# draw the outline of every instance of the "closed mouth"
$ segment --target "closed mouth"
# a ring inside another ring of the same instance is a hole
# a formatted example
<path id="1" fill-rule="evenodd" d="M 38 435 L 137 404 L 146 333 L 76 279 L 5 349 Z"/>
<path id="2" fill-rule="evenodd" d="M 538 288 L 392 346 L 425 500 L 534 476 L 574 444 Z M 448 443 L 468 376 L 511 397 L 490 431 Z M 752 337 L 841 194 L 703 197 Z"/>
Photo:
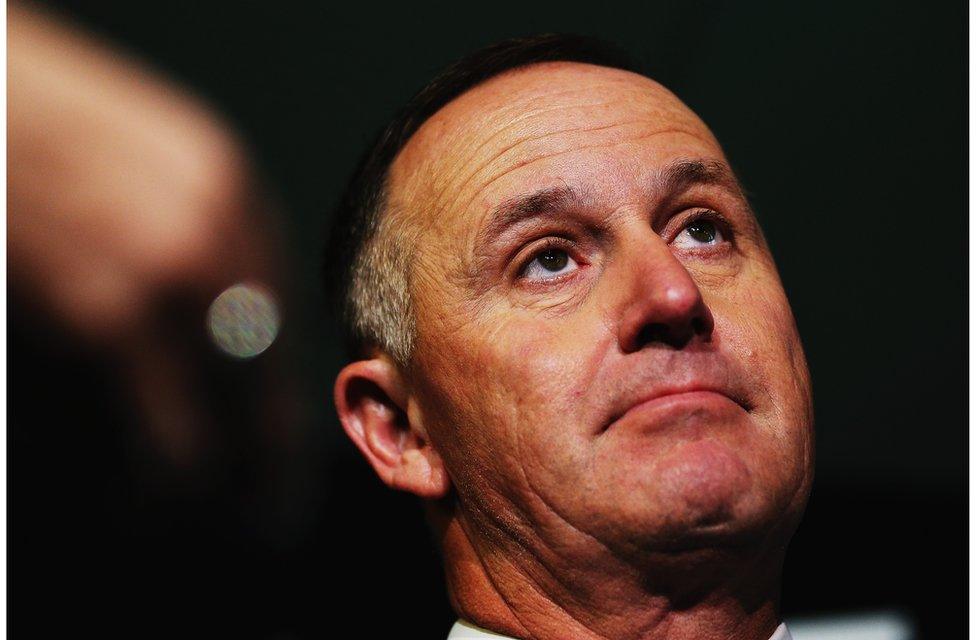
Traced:
<path id="1" fill-rule="evenodd" d="M 653 406 L 658 406 L 668 403 L 677 403 L 685 401 L 690 403 L 714 401 L 716 395 L 727 401 L 731 401 L 747 412 L 751 411 L 752 407 L 742 399 L 735 397 L 724 390 L 702 387 L 696 388 L 677 389 L 658 394 L 639 400 L 623 411 L 615 415 L 603 426 L 601 433 L 607 431 L 615 424 L 629 414 L 639 409 L 647 409 Z"/>

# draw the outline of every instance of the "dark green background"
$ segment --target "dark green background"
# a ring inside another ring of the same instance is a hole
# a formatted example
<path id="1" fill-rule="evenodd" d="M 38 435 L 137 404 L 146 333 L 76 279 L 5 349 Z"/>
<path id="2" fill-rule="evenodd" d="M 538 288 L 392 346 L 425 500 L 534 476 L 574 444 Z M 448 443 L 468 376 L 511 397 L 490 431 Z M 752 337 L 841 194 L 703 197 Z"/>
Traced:
<path id="1" fill-rule="evenodd" d="M 55 4 L 197 90 L 227 116 L 244 137 L 286 208 L 289 260 L 297 282 L 284 337 L 303 380 L 304 446 L 311 465 L 289 536 L 238 533 L 233 515 L 208 528 L 170 504 L 187 521 L 168 533 L 126 529 L 129 502 L 109 503 L 125 552 L 137 558 L 161 544 L 173 554 L 150 586 L 128 577 L 148 598 L 117 591 L 137 626 L 158 616 L 175 624 L 197 611 L 211 629 L 238 628 L 246 635 L 310 636 L 367 620 L 382 629 L 409 629 L 436 639 L 450 621 L 433 557 L 413 501 L 385 493 L 342 437 L 327 397 L 340 357 L 334 328 L 327 321 L 318 276 L 329 211 L 368 140 L 402 102 L 443 66 L 473 49 L 508 36 L 554 31 L 586 33 L 615 42 L 635 55 L 714 129 L 751 196 L 773 250 L 800 328 L 814 380 L 818 443 L 817 480 L 808 515 L 792 547 L 785 576 L 784 610 L 787 614 L 894 608 L 913 616 L 926 638 L 960 629 L 965 620 L 967 420 L 967 267 L 966 4 L 959 2 L 828 2 L 462 3 L 434 6 L 351 3 L 161 3 L 69 1 Z M 50 605 L 27 587 L 10 616 L 15 626 Z M 193 576 L 209 560 L 219 568 L 205 588 Z M 10 583 L 13 596 L 31 570 L 13 563 Z M 11 555 L 31 528 L 14 522 Z M 164 616 L 156 608 L 165 593 L 175 598 Z M 29 403 L 11 391 L 11 412 Z M 12 378 L 19 347 L 12 342 Z M 37 357 L 27 345 L 22 358 Z"/>

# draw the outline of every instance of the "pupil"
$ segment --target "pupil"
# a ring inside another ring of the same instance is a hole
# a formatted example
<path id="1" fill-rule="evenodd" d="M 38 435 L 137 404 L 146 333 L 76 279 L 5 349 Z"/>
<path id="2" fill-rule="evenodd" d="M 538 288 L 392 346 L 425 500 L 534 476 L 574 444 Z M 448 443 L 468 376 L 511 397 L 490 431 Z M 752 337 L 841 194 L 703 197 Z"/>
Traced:
<path id="1" fill-rule="evenodd" d="M 691 224 L 688 228 L 689 235 L 699 242 L 708 243 L 715 241 L 716 231 L 714 224 L 707 221 L 699 221 Z"/>
<path id="2" fill-rule="evenodd" d="M 546 269 L 552 271 L 558 271 L 565 267 L 568 261 L 568 257 L 567 252 L 556 249 L 550 249 L 543 252 L 539 255 L 540 264 Z"/>

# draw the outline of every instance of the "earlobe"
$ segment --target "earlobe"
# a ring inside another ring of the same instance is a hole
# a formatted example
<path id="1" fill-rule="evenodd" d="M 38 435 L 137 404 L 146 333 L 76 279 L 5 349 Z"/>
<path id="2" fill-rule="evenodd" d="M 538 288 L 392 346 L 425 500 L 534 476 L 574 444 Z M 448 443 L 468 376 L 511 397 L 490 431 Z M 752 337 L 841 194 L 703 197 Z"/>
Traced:
<path id="1" fill-rule="evenodd" d="M 350 363 L 337 376 L 334 392 L 335 405 L 344 430 L 364 455 L 384 483 L 393 488 L 413 493 L 421 497 L 435 499 L 445 496 L 450 488 L 450 482 L 441 457 L 426 438 L 421 425 L 410 424 L 407 409 L 409 396 L 399 369 L 390 361 L 382 357 Z"/>

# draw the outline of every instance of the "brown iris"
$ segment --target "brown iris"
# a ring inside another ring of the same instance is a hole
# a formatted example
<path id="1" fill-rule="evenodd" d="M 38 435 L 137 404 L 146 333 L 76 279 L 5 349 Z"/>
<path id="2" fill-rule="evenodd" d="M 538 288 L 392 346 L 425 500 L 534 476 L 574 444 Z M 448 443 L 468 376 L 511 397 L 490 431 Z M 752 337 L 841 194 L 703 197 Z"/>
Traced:
<path id="1" fill-rule="evenodd" d="M 547 249 L 539 254 L 537 258 L 541 266 L 545 269 L 549 271 L 555 272 L 559 271 L 565 267 L 568 261 L 568 255 L 565 251 L 558 249 Z"/>
<path id="2" fill-rule="evenodd" d="M 707 244 L 714 242 L 717 235 L 717 230 L 714 224 L 706 220 L 699 220 L 692 223 L 686 227 L 689 235 L 694 239 L 699 242 Z"/>

